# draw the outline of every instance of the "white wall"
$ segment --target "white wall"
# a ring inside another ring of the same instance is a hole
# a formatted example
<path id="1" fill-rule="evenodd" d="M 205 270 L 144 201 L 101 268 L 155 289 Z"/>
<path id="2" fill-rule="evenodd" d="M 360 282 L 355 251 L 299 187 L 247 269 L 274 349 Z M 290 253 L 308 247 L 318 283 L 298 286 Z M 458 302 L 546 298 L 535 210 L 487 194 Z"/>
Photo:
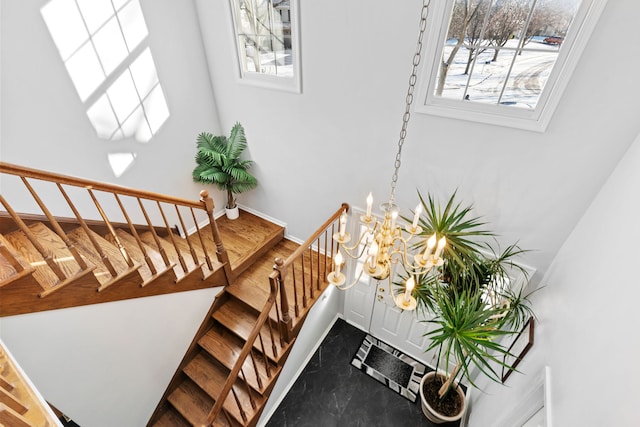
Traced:
<path id="1" fill-rule="evenodd" d="M 2 339 L 45 399 L 70 416 L 80 425 L 89 427 L 142 426 L 146 424 L 212 303 L 219 288 L 194 291 L 24 315 L 2 318 Z"/>
<path id="2" fill-rule="evenodd" d="M 197 196 L 200 186 L 191 183 L 195 137 L 200 131 L 227 132 L 236 120 L 244 123 L 260 187 L 240 197 L 242 203 L 288 223 L 288 233 L 305 239 L 343 200 L 361 206 L 369 190 L 382 202 L 388 194 L 404 99 L 417 30 L 420 0 L 389 3 L 381 0 L 301 2 L 303 95 L 247 87 L 238 83 L 227 1 L 190 1 L 142 0 L 152 50 L 172 116 L 149 144 L 106 143 L 95 136 L 38 10 L 46 1 L 1 0 L 1 105 L 0 152 L 3 161 L 182 196 Z M 407 209 L 415 207 L 415 189 L 446 195 L 456 187 L 508 242 L 519 239 L 523 247 L 536 250 L 524 260 L 543 274 L 570 232 L 640 129 L 636 105 L 640 95 L 640 86 L 633 83 L 640 61 L 640 55 L 627 55 L 628 41 L 636 39 L 636 18 L 640 13 L 640 2 L 610 0 L 549 126 L 543 134 L 416 114 L 412 115 L 396 199 Z M 594 395 L 585 393 L 586 385 L 608 382 L 620 387 L 626 378 L 637 379 L 636 365 L 631 363 L 626 325 L 634 320 L 627 312 L 636 290 L 624 279 L 632 275 L 622 260 L 634 252 L 627 242 L 638 230 L 608 226 L 617 222 L 595 218 L 606 213 L 627 226 L 632 219 L 622 218 L 637 208 L 634 189 L 622 178 L 618 184 L 628 191 L 607 187 L 556 260 L 536 307 L 541 318 L 540 339 L 532 351 L 527 370 L 550 363 L 554 377 L 556 425 L 576 425 L 569 416 L 586 417 Z M 132 144 L 138 153 L 137 167 L 115 180 L 105 161 L 105 154 L 123 145 Z M 606 334 L 612 338 L 596 350 L 606 361 L 606 367 L 620 367 L 619 375 L 603 370 L 581 380 L 593 359 L 584 357 L 592 351 L 590 338 Z M 32 322 L 3 320 L 1 334 L 20 362 L 31 352 L 17 350 L 15 338 Z M 624 247 L 627 253 L 599 251 L 608 239 L 614 242 L 610 247 Z M 607 323 L 613 315 L 621 327 L 609 332 Z M 110 341 L 124 330 L 104 332 Z M 617 175 L 637 176 L 623 168 Z M 578 391 L 578 398 L 567 397 L 570 391 Z M 51 312 L 42 317 L 69 315 Z M 57 341 L 53 351 L 65 350 Z M 593 245 L 594 234 L 602 240 Z M 598 421 L 594 416 L 582 424 Z M 615 203 L 604 207 L 610 197 Z"/>
<path id="3" fill-rule="evenodd" d="M 344 293 L 330 285 L 309 312 L 298 337 L 297 337 L 289 356 L 276 382 L 260 419 L 257 425 L 263 426 L 268 422 L 270 417 L 277 408 L 321 343 L 340 313 L 344 302 Z"/>
<path id="4" fill-rule="evenodd" d="M 637 219 L 640 202 L 637 184 L 640 180 L 640 134 L 558 253 L 543 281 L 546 287 L 540 290 L 535 302 L 535 308 L 540 321 L 537 327 L 534 346 L 521 365 L 524 374 L 509 379 L 508 388 L 492 385 L 487 387 L 488 396 L 475 393 L 479 400 L 471 414 L 470 427 L 490 426 L 516 404 L 541 368 L 547 364 L 551 369 L 552 422 L 554 426 L 636 426 L 640 417 L 635 385 L 640 381 L 640 368 L 637 362 L 640 343 L 637 337 L 637 300 L 640 296 L 640 290 L 637 285 L 637 242 L 640 237 L 640 226 Z"/>
<path id="5" fill-rule="evenodd" d="M 299 95 L 238 84 L 234 45 L 230 42 L 231 32 L 228 2 L 196 1 L 216 97 L 223 129 L 240 119 L 245 126 L 261 187 L 241 197 L 252 207 L 287 222 L 293 235 L 305 236 L 342 201 L 363 207 L 367 193 L 372 190 L 377 203 L 387 199 L 417 33 L 421 0 L 394 2 L 375 0 L 301 2 L 302 70 L 303 93 Z M 631 75 L 640 65 L 639 55 L 626 55 L 629 47 L 613 40 L 635 40 L 635 19 L 640 13 L 640 2 L 611 1 L 607 6 L 545 134 L 416 114 L 409 125 L 397 197 L 407 216 L 417 203 L 416 188 L 447 196 L 457 187 L 463 200 L 474 203 L 478 211 L 509 244 L 519 239 L 522 247 L 535 250 L 524 260 L 542 275 L 564 239 L 640 129 L 635 105 L 640 96 L 640 86 L 633 84 Z"/>
<path id="6" fill-rule="evenodd" d="M 0 112 L 0 159 L 6 162 L 198 200 L 202 186 L 191 181 L 196 135 L 202 131 L 221 132 L 216 105 L 211 86 L 194 5 L 191 1 L 140 0 L 149 34 L 148 41 L 171 116 L 151 141 L 145 144 L 131 140 L 106 142 L 97 137 L 64 66 L 40 12 L 48 0 L 2 0 L 0 20 Z M 145 424 L 212 301 L 213 290 L 193 292 L 0 319 L 0 335 L 45 397 L 84 426 L 136 426 Z M 135 167 L 116 179 L 106 160 L 107 153 L 123 150 L 137 152 Z M 2 179 L 2 193 L 19 212 L 27 199 L 14 198 L 10 179 Z M 215 190 L 216 200 L 223 200 Z"/>
<path id="7" fill-rule="evenodd" d="M 192 183 L 191 172 L 195 166 L 196 138 L 201 131 L 220 133 L 221 129 L 205 59 L 194 5 L 191 1 L 140 0 L 149 34 L 148 41 L 171 116 L 152 140 L 144 144 L 131 139 L 108 141 L 99 139 L 90 122 L 41 15 L 40 10 L 49 0 L 22 1 L 18 0 L 2 0 L 1 44 L 2 126 L 0 138 L 2 161 L 55 172 L 124 185 L 197 200 L 203 185 Z M 107 153 L 133 150 L 137 155 L 135 166 L 116 179 L 107 162 Z"/>

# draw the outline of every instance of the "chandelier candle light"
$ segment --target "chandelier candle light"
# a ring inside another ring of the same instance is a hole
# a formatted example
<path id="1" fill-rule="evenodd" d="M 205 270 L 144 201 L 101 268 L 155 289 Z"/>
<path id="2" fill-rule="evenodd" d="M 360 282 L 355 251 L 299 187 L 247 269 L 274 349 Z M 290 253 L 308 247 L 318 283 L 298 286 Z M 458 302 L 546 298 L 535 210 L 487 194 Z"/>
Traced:
<path id="1" fill-rule="evenodd" d="M 353 247 L 346 245 L 352 238 L 346 230 L 347 216 L 344 212 L 339 219 L 339 231 L 332 236 L 338 246 L 337 252 L 333 258 L 334 270 L 328 274 L 328 281 L 340 289 L 345 290 L 355 285 L 359 280 L 363 273 L 377 280 L 389 279 L 389 291 L 396 305 L 403 310 L 412 310 L 416 308 L 416 300 L 412 295 L 416 282 L 415 275 L 433 274 L 443 263 L 441 256 L 446 244 L 445 236 L 439 238 L 435 233 L 428 238 L 424 244 L 424 248 L 414 255 L 408 255 L 408 243 L 413 237 L 422 233 L 422 228 L 418 225 L 422 211 L 422 205 L 418 204 L 415 209 L 412 223 L 403 228 L 397 225 L 399 213 L 398 206 L 394 204 L 395 192 L 401 161 L 402 148 L 404 143 L 417 76 L 417 69 L 421 59 L 422 41 L 425 32 L 428 13 L 429 0 L 424 0 L 421 13 L 419 34 L 406 98 L 405 111 L 402 117 L 402 123 L 391 183 L 391 193 L 388 202 L 382 204 L 381 208 L 384 213 L 384 218 L 381 222 L 372 215 L 373 197 L 371 193 L 366 197 L 366 214 L 360 217 L 360 222 L 367 227 Z M 346 275 L 340 271 L 344 260 L 343 252 L 352 259 L 360 259 L 366 255 L 360 274 L 352 283 L 346 285 Z M 391 264 L 401 263 L 408 276 L 403 294 L 395 296 L 391 281 Z"/>
<path id="2" fill-rule="evenodd" d="M 403 295 L 395 295 L 390 283 L 390 292 L 396 305 L 400 308 L 406 310 L 412 310 L 416 308 L 416 301 L 412 294 L 415 284 L 415 275 L 429 274 L 433 268 L 443 265 L 442 253 L 446 244 L 446 237 L 438 239 L 435 233 L 428 238 L 422 248 L 414 255 L 408 254 L 409 241 L 424 230 L 418 225 L 423 206 L 418 205 L 414 212 L 413 222 L 403 228 L 397 224 L 398 207 L 390 203 L 383 203 L 384 218 L 381 222 L 371 215 L 372 195 L 367 196 L 367 207 L 366 214 L 360 217 L 360 222 L 367 227 L 353 247 L 345 245 L 351 240 L 351 236 L 346 230 L 346 214 L 342 215 L 339 222 L 339 231 L 333 235 L 333 239 L 338 243 L 338 250 L 333 260 L 334 269 L 328 276 L 328 281 L 340 289 L 345 290 L 355 285 L 364 274 L 378 280 L 391 279 L 391 265 L 401 263 L 403 267 L 409 276 L 405 284 L 405 289 Z M 366 253 L 366 257 L 359 275 L 352 283 L 346 285 L 346 276 L 340 271 L 344 260 L 343 252 L 352 259 L 361 259 Z"/>

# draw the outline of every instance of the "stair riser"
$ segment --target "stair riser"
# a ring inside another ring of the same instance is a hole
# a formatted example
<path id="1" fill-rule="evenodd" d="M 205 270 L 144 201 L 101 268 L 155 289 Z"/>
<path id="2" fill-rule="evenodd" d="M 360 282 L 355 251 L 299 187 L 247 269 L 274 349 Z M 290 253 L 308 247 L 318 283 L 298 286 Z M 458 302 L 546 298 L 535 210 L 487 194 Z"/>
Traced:
<path id="1" fill-rule="evenodd" d="M 81 280 L 44 298 L 39 298 L 38 294 L 43 290 L 30 276 L 8 286 L 0 288 L 0 299 L 3 303 L 0 307 L 0 317 L 36 312 L 102 303 L 186 291 L 211 288 L 223 285 L 226 281 L 223 270 L 219 270 L 205 282 L 199 276 L 187 278 L 177 285 L 170 277 L 160 277 L 151 285 L 141 288 L 139 278 L 134 277 L 120 282 L 100 292 L 97 291 L 98 286 L 92 278 Z"/>

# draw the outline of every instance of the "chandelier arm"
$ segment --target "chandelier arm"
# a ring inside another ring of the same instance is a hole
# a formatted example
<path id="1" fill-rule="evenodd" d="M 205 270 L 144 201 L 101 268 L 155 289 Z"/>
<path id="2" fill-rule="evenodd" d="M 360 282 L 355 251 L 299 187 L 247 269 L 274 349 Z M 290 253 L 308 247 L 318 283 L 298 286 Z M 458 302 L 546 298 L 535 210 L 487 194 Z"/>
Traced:
<path id="1" fill-rule="evenodd" d="M 407 244 L 404 238 L 395 238 L 393 244 L 393 249 L 390 253 L 390 260 L 395 264 L 399 263 L 397 258 L 401 259 L 403 265 L 408 265 L 407 250 Z"/>
<path id="2" fill-rule="evenodd" d="M 389 254 L 391 263 L 397 264 L 399 257 L 402 261 L 402 265 L 407 273 L 415 275 L 428 273 L 433 266 L 428 264 L 423 265 L 413 262 L 408 255 L 408 241 L 411 239 L 397 238 L 393 242 L 394 248 Z M 394 254 L 396 258 L 394 261 Z M 395 247 L 397 245 L 400 247 Z"/>
<path id="3" fill-rule="evenodd" d="M 373 229 L 369 230 L 369 229 L 364 233 L 360 237 L 356 243 L 352 246 L 347 246 L 343 243 L 340 245 L 351 258 L 358 259 L 364 254 L 364 250 L 370 246 L 370 243 L 365 244 L 361 253 L 357 256 L 353 256 L 352 253 L 353 250 L 360 246 L 365 236 L 369 235 L 374 237 L 378 224 L 376 224 Z"/>
<path id="4" fill-rule="evenodd" d="M 353 282 L 347 285 L 336 285 L 336 287 L 340 290 L 347 290 L 349 289 L 359 282 L 364 272 L 364 265 L 357 278 L 355 278 Z"/>

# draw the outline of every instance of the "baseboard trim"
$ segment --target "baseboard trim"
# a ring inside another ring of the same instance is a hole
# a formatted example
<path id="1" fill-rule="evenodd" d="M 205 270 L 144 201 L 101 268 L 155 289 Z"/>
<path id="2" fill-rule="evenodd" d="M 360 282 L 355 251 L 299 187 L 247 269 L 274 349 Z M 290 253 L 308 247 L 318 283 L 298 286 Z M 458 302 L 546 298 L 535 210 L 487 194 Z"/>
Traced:
<path id="1" fill-rule="evenodd" d="M 254 215 L 271 222 L 284 228 L 285 230 L 285 237 L 299 244 L 303 243 L 305 241 L 286 234 L 287 226 L 286 222 L 276 219 L 259 211 L 255 210 L 244 205 L 238 204 L 239 208 Z M 220 218 L 225 215 L 225 211 L 223 208 L 222 210 L 214 211 L 214 219 L 218 220 Z M 208 219 L 205 219 L 198 223 L 198 227 L 201 229 L 207 226 L 209 223 Z M 196 226 L 187 229 L 187 235 L 190 236 L 196 232 Z M 184 238 L 182 231 L 178 226 L 179 235 Z"/>

